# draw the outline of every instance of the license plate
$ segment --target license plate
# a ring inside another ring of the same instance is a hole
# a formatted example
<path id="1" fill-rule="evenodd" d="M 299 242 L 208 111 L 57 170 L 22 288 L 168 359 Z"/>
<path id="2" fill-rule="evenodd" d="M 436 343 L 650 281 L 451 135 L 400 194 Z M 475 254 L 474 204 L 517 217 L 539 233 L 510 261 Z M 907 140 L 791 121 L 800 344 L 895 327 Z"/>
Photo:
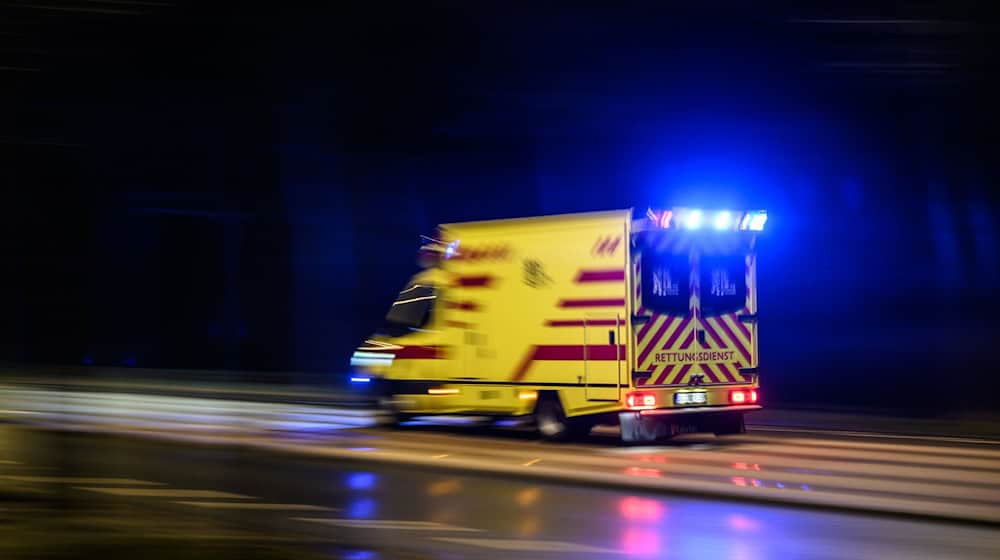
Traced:
<path id="1" fill-rule="evenodd" d="M 687 405 L 706 404 L 707 400 L 707 393 L 703 391 L 689 392 L 681 392 L 675 393 L 674 402 L 677 405 Z"/>

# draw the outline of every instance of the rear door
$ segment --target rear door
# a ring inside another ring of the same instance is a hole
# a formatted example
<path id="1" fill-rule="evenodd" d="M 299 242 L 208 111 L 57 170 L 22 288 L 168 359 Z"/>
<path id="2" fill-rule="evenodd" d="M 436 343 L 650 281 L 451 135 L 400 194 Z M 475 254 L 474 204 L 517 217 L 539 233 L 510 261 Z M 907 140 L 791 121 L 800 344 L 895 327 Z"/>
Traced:
<path id="1" fill-rule="evenodd" d="M 624 330 L 623 318 L 619 315 L 588 314 L 584 318 L 584 381 L 587 400 L 603 400 L 616 401 L 620 399 L 620 378 L 626 357 L 624 345 L 620 344 L 622 334 Z"/>
<path id="2" fill-rule="evenodd" d="M 638 386 L 702 385 L 743 383 L 751 381 L 749 369 L 756 367 L 755 309 L 752 259 L 742 251 L 731 251 L 709 254 L 697 243 L 684 243 L 683 239 L 667 238 L 667 241 L 653 243 L 643 248 L 634 265 L 638 279 L 634 341 L 636 352 L 634 383 Z"/>
<path id="3" fill-rule="evenodd" d="M 755 314 L 750 311 L 756 306 L 753 300 L 751 256 L 740 254 L 702 255 L 698 263 L 699 288 L 698 293 L 698 329 L 696 336 L 703 383 L 741 383 L 751 381 L 748 371 L 746 379 L 741 371 L 756 367 L 756 336 Z"/>

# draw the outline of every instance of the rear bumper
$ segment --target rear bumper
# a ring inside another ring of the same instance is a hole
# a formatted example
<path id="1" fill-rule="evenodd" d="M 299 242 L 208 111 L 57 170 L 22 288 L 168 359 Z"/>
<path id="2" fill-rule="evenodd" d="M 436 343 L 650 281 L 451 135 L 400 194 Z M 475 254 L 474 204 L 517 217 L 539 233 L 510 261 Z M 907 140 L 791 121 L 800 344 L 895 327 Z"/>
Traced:
<path id="1" fill-rule="evenodd" d="M 621 437 L 625 442 L 646 442 L 672 436 L 685 431 L 697 430 L 731 414 L 741 414 L 761 409 L 761 405 L 738 405 L 734 406 L 707 406 L 684 408 L 643 410 L 622 412 L 618 414 Z"/>
<path id="2" fill-rule="evenodd" d="M 699 413 L 718 413 L 739 411 L 743 412 L 763 409 L 762 405 L 736 405 L 734 406 L 710 406 L 696 407 L 674 408 L 654 409 L 637 411 L 638 415 L 645 416 L 673 415 Z"/>

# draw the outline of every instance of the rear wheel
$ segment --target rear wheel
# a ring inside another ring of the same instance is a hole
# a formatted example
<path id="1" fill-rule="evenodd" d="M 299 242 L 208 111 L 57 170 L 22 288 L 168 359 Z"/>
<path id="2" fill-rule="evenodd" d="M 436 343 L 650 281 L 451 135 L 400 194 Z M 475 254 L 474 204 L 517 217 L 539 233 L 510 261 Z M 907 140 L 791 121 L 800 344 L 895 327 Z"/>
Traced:
<path id="1" fill-rule="evenodd" d="M 578 418 L 567 418 L 559 400 L 556 395 L 546 395 L 540 398 L 536 407 L 535 418 L 538 429 L 544 439 L 551 441 L 565 441 L 582 437 L 589 433 L 593 425 L 588 419 Z"/>

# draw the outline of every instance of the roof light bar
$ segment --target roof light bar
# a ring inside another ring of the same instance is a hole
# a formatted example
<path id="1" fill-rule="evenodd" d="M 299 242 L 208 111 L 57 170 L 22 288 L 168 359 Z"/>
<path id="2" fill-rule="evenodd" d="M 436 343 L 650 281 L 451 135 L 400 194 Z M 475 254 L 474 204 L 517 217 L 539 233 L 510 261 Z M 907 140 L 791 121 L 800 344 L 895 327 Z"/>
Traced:
<path id="1" fill-rule="evenodd" d="M 729 210 L 706 210 L 694 208 L 672 208 L 674 209 L 657 211 L 650 208 L 647 212 L 647 218 L 653 227 L 663 229 L 701 230 L 705 224 L 710 224 L 713 230 L 718 232 L 731 231 L 763 231 L 767 218 L 766 210 L 739 211 Z"/>

